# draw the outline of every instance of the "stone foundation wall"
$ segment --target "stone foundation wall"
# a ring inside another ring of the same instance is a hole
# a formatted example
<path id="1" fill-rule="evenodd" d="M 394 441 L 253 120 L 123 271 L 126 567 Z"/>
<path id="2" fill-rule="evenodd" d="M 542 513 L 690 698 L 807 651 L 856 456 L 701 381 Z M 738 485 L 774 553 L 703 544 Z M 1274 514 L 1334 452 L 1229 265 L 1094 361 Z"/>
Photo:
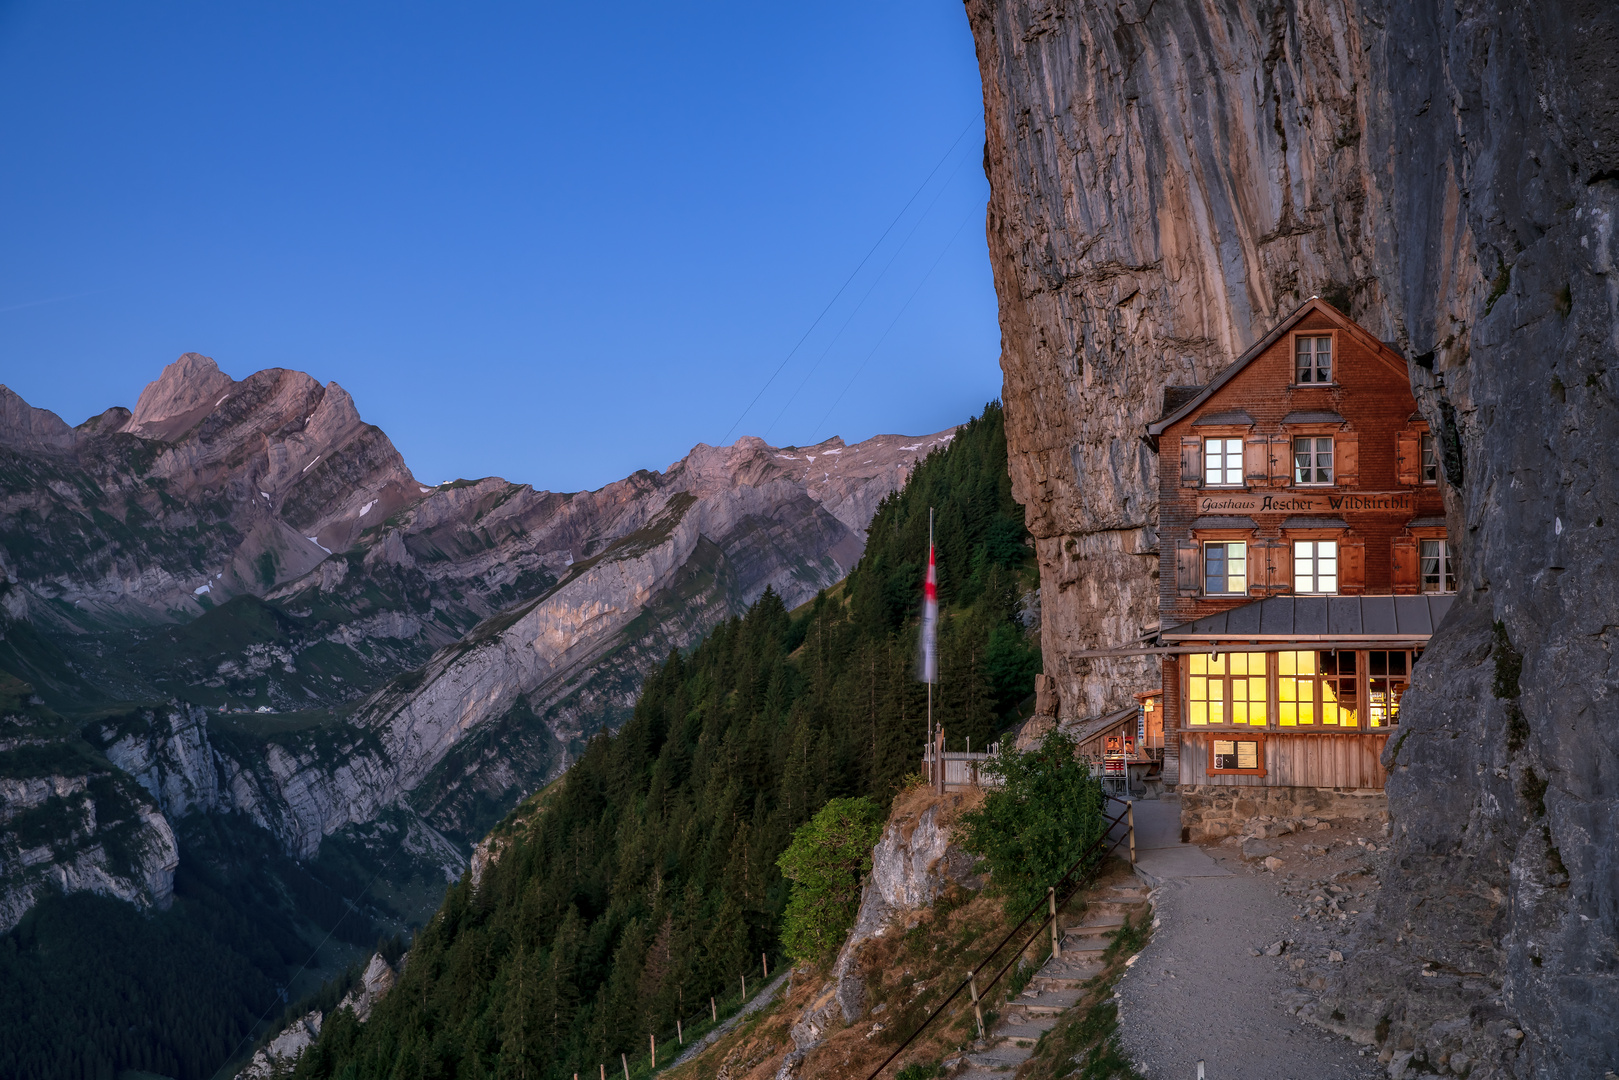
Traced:
<path id="1" fill-rule="evenodd" d="M 1241 834 L 1249 821 L 1260 816 L 1281 819 L 1311 817 L 1327 820 L 1359 820 L 1383 823 L 1389 820 L 1387 797 L 1383 791 L 1374 789 L 1341 789 L 1302 787 L 1267 787 L 1207 785 L 1180 785 L 1176 790 L 1181 802 L 1181 822 L 1183 829 L 1189 829 L 1191 842 L 1204 842 Z"/>

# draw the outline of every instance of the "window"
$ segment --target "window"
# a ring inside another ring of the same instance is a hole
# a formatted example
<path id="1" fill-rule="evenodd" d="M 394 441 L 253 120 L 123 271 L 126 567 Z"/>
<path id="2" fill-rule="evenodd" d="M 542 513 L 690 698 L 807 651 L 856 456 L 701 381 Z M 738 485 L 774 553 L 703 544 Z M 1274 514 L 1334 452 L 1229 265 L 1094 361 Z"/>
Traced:
<path id="1" fill-rule="evenodd" d="M 1293 575 L 1295 594 L 1335 594 L 1338 590 L 1337 541 L 1295 541 L 1293 545 L 1294 570 Z"/>
<path id="2" fill-rule="evenodd" d="M 1205 594 L 1245 594 L 1247 590 L 1246 559 L 1246 544 L 1242 542 L 1221 542 L 1204 544 L 1204 562 Z"/>
<path id="3" fill-rule="evenodd" d="M 1436 484 L 1438 477 L 1438 466 L 1435 436 L 1430 433 L 1423 433 L 1420 438 L 1420 475 L 1422 484 Z"/>
<path id="4" fill-rule="evenodd" d="M 1356 726 L 1358 687 L 1356 672 L 1356 654 L 1352 651 L 1319 651 L 1278 653 L 1278 720 L 1281 727 L 1316 726 Z"/>
<path id="5" fill-rule="evenodd" d="M 1294 460 L 1294 483 L 1302 485 L 1332 484 L 1333 480 L 1333 441 L 1330 437 L 1298 437 L 1293 440 Z"/>
<path id="6" fill-rule="evenodd" d="M 1235 438 L 1209 438 L 1204 441 L 1204 480 L 1206 485 L 1239 486 L 1244 484 L 1243 467 L 1243 440 Z"/>
<path id="7" fill-rule="evenodd" d="M 1448 539 L 1427 539 L 1420 542 L 1421 590 L 1425 593 L 1452 593 L 1456 591 L 1456 582 L 1454 570 L 1448 551 Z"/>
<path id="8" fill-rule="evenodd" d="M 1210 772 L 1216 773 L 1237 771 L 1254 772 L 1264 776 L 1262 754 L 1259 740 L 1236 739 L 1232 740 L 1215 739 L 1211 741 Z"/>
<path id="9" fill-rule="evenodd" d="M 1262 653 L 1239 653 L 1214 656 L 1197 653 L 1188 655 L 1188 722 L 1194 726 L 1237 724 L 1263 727 L 1267 724 L 1266 655 Z"/>
<path id="10" fill-rule="evenodd" d="M 1301 336 L 1296 338 L 1296 383 L 1301 384 L 1323 384 L 1332 382 L 1331 336 L 1309 337 Z"/>
<path id="11" fill-rule="evenodd" d="M 1408 684 L 1408 654 L 1402 651 L 1371 651 L 1368 655 L 1369 716 L 1371 728 L 1387 728 L 1398 724 L 1401 699 Z"/>
<path id="12" fill-rule="evenodd" d="M 1329 651 L 1320 653 L 1320 665 L 1322 670 L 1321 693 L 1321 723 L 1328 726 L 1355 727 L 1357 722 L 1359 682 L 1356 663 L 1357 653 L 1353 651 Z"/>

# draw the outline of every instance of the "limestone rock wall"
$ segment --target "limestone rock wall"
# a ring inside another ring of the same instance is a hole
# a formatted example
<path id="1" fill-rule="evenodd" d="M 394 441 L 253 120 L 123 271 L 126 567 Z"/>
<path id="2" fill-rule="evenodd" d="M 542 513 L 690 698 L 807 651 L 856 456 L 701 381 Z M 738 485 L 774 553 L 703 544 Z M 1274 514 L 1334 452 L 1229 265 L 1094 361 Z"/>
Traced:
<path id="1" fill-rule="evenodd" d="M 1210 0 L 1098 3 L 1046 0 L 966 0 L 985 88 L 989 248 L 999 297 L 1011 472 L 1039 545 L 1045 670 L 1056 678 L 1063 718 L 1094 714 L 1155 677 L 1143 662 L 1071 660 L 1078 647 L 1126 642 L 1156 618 L 1154 506 L 1155 461 L 1137 438 L 1170 385 L 1201 384 L 1303 298 L 1319 294 L 1408 355 L 1418 403 L 1442 441 L 1449 527 L 1464 569 L 1459 600 L 1418 670 L 1400 734 L 1386 754 L 1399 873 L 1384 888 L 1375 957 L 1350 972 L 1337 1011 L 1422 1068 L 1467 1059 L 1475 1075 L 1601 1075 L 1619 1042 L 1619 726 L 1613 722 L 1614 530 L 1619 524 L 1619 491 L 1605 460 L 1615 442 L 1619 304 L 1613 226 L 1619 199 L 1619 81 L 1612 72 L 1619 25 L 1614 6 L 1587 0 L 1426 5 L 1330 0 L 1306 5 Z"/>

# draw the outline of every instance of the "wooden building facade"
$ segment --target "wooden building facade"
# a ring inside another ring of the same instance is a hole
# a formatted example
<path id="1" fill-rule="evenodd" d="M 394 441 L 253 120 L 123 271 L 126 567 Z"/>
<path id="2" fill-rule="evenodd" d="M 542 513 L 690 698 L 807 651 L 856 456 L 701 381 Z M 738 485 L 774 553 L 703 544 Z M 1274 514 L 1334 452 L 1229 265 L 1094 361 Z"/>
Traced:
<path id="1" fill-rule="evenodd" d="M 1205 386 L 1166 390 L 1164 415 L 1148 427 L 1148 441 L 1160 453 L 1160 624 L 1164 780 L 1181 788 L 1306 788 L 1353 792 L 1381 791 L 1385 777 L 1378 755 L 1399 717 L 1399 704 L 1413 664 L 1449 607 L 1455 584 L 1439 486 L 1440 450 L 1417 412 L 1404 359 L 1341 313 L 1312 298 Z"/>

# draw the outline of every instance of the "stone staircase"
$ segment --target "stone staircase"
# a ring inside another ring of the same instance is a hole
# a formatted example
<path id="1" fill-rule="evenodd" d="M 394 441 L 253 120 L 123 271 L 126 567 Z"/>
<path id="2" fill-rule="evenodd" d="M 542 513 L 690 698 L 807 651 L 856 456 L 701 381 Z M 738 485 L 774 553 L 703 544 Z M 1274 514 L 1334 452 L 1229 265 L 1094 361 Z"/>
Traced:
<path id="1" fill-rule="evenodd" d="M 1084 983 L 1103 972 L 1102 956 L 1114 933 L 1124 925 L 1126 917 L 1139 918 L 1145 910 L 1149 891 L 1134 879 L 1102 888 L 1099 894 L 1090 898 L 1080 921 L 1070 926 L 1061 920 L 1063 939 L 1061 958 L 1050 957 L 1015 1000 L 999 1005 L 1000 1015 L 987 1037 L 974 1043 L 965 1053 L 945 1060 L 952 1080 L 1004 1080 L 1033 1054 L 1036 1042 L 1085 996 Z"/>

